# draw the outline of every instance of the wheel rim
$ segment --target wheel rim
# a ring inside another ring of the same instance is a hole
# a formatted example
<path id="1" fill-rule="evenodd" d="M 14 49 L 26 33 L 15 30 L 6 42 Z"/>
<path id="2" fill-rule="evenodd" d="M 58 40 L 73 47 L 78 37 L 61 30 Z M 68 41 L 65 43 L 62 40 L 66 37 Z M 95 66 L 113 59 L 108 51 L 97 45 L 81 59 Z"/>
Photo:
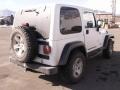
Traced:
<path id="1" fill-rule="evenodd" d="M 73 74 L 75 78 L 79 78 L 82 72 L 83 68 L 83 63 L 81 58 L 77 58 L 75 61 L 74 65 L 73 66 Z"/>
<path id="2" fill-rule="evenodd" d="M 17 57 L 21 58 L 25 55 L 26 49 L 26 47 L 24 39 L 23 39 L 21 34 L 15 34 L 13 38 L 13 45 L 12 43 L 13 47 L 12 45 L 14 51 L 17 56 Z"/>

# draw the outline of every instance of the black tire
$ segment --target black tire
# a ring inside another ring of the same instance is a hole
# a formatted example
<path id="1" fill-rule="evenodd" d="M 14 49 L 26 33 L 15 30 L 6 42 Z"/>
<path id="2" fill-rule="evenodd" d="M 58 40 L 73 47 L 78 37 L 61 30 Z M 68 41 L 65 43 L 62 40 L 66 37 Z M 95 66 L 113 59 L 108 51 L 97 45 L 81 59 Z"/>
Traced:
<path id="1" fill-rule="evenodd" d="M 80 51 L 76 51 L 72 53 L 69 59 L 69 63 L 65 66 L 61 68 L 61 72 L 60 73 L 62 80 L 66 82 L 67 83 L 69 83 L 74 84 L 79 82 L 83 75 L 86 63 L 85 60 L 86 62 L 85 57 Z M 77 59 L 78 58 L 80 58 L 80 60 L 82 63 L 81 73 L 76 77 L 75 76 L 74 72 L 75 72 L 73 68 L 73 66 L 74 66 Z"/>
<path id="2" fill-rule="evenodd" d="M 111 38 L 108 42 L 107 48 L 103 50 L 103 57 L 107 59 L 110 59 L 112 57 L 113 51 L 113 42 Z"/>
<path id="3" fill-rule="evenodd" d="M 33 60 L 37 54 L 37 49 L 38 51 L 37 47 L 38 49 L 36 38 L 34 35 L 34 32 L 31 30 L 22 28 L 18 28 L 18 29 L 13 30 L 13 32 L 11 36 L 11 52 L 12 56 L 11 54 L 12 58 L 13 58 L 18 61 L 24 63 L 29 62 Z M 18 44 L 17 40 L 14 39 L 17 37 L 18 40 L 20 38 L 19 42 L 24 44 L 22 48 L 24 47 L 25 51 L 24 49 L 24 52 L 21 50 L 23 53 L 21 56 L 17 54 L 17 50 L 18 51 L 21 49 L 19 48 L 20 49 L 15 48 L 17 49 L 13 48 L 16 46 L 14 45 L 18 46 L 20 46 L 16 44 Z M 17 34 L 19 36 L 16 36 Z M 22 39 L 23 41 L 24 42 L 21 41 Z"/>

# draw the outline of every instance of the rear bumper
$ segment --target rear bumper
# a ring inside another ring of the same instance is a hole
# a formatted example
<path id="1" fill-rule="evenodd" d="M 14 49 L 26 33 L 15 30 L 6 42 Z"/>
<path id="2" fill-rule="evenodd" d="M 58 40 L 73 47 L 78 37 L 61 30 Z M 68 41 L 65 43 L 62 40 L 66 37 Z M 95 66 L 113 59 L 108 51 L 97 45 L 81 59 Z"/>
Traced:
<path id="1" fill-rule="evenodd" d="M 30 63 L 22 63 L 18 61 L 11 57 L 10 58 L 10 62 L 11 62 L 18 65 L 19 66 L 20 66 L 26 69 L 30 69 L 34 71 L 35 71 L 48 75 L 53 75 L 58 73 L 58 68 L 57 67 L 53 67 L 45 65 L 38 63 L 34 62 Z"/>

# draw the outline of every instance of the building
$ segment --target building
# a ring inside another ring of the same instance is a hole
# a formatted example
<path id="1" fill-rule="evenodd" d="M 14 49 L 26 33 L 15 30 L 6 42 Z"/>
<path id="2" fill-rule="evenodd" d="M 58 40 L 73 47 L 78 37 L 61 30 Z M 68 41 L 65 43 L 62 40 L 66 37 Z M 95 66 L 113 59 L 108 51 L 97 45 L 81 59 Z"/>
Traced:
<path id="1" fill-rule="evenodd" d="M 115 17 L 115 20 L 113 20 L 113 15 L 111 13 L 98 13 L 96 15 L 97 20 L 101 20 L 106 23 L 105 24 L 107 24 L 107 27 L 109 27 L 109 28 L 114 28 L 114 27 L 117 28 L 117 27 L 120 27 L 120 16 L 117 16 Z M 115 22 L 114 22 L 115 21 Z M 105 25 L 104 26 L 105 26 Z"/>
<path id="2" fill-rule="evenodd" d="M 100 13 L 96 14 L 97 21 L 98 20 L 107 20 L 108 22 L 112 22 L 113 18 L 112 14 L 110 13 Z M 116 16 L 115 19 L 115 23 L 120 22 L 120 16 Z"/>
<path id="3" fill-rule="evenodd" d="M 112 21 L 112 14 L 108 13 L 100 13 L 96 14 L 96 19 L 98 20 L 102 20 L 106 22 L 107 23 Z"/>

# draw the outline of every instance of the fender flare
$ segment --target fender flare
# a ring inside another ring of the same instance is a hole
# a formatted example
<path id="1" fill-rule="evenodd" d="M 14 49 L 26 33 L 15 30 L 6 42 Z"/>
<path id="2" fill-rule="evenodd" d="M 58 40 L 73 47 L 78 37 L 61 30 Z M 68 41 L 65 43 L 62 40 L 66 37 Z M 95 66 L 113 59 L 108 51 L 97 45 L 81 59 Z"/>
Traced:
<path id="1" fill-rule="evenodd" d="M 66 65 L 68 61 L 69 56 L 72 50 L 76 49 L 74 48 L 84 47 L 85 51 L 85 55 L 86 53 L 87 55 L 86 50 L 84 43 L 80 41 L 81 42 L 75 42 L 69 43 L 66 45 L 65 46 L 63 49 L 62 53 L 60 58 L 59 65 Z"/>
<path id="2" fill-rule="evenodd" d="M 111 39 L 115 37 L 112 35 L 106 35 L 104 40 L 104 44 L 103 45 L 104 49 L 106 49 L 110 39 Z M 113 43 L 114 43 L 114 42 L 113 41 Z"/>

